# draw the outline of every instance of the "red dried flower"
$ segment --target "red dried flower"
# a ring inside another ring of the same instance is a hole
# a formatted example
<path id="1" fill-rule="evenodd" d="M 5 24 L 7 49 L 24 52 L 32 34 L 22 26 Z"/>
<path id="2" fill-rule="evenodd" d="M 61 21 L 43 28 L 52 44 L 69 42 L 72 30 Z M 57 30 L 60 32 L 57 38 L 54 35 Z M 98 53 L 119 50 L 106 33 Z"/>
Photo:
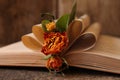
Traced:
<path id="1" fill-rule="evenodd" d="M 59 71 L 60 67 L 62 67 L 63 61 L 59 56 L 51 56 L 53 57 L 49 58 L 46 65 L 48 69 L 53 70 Z"/>
<path id="2" fill-rule="evenodd" d="M 68 43 L 68 39 L 66 33 L 66 32 L 61 33 L 59 32 L 51 32 L 49 33 L 44 33 L 44 43 L 43 47 L 41 51 L 46 55 L 51 54 L 60 54 L 58 53 L 62 52 L 62 51 L 66 46 L 67 48 Z"/>

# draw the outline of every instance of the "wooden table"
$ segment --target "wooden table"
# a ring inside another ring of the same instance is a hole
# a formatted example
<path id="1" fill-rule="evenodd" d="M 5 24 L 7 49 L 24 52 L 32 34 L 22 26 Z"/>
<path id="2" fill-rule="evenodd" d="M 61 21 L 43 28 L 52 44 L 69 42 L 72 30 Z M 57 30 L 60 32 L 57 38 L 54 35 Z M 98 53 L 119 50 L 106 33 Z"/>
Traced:
<path id="1" fill-rule="evenodd" d="M 69 69 L 64 71 L 65 76 L 63 76 L 59 74 L 55 75 L 51 74 L 49 74 L 48 70 L 45 68 L 31 67 L 33 68 L 27 67 L 0 67 L 0 80 L 120 80 L 120 75 L 116 74 L 114 74 L 102 72 L 91 70 L 77 68 L 71 67 Z"/>

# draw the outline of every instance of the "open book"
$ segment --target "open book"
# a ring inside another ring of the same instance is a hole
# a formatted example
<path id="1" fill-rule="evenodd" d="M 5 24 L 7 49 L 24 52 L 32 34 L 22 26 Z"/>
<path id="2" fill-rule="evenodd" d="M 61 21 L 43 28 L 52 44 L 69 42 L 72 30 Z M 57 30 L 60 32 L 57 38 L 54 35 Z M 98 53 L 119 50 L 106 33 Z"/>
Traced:
<path id="1" fill-rule="evenodd" d="M 71 27 L 73 28 L 69 31 L 72 33 L 68 36 L 71 36 L 71 44 L 69 45 L 70 47 L 65 51 L 64 56 L 64 57 L 67 61 L 70 67 L 71 66 L 83 68 L 86 68 L 96 70 L 110 72 L 115 73 L 119 73 L 120 75 L 120 39 L 111 36 L 103 35 L 99 35 L 100 31 L 100 27 L 99 23 L 95 23 L 88 27 L 85 27 L 89 25 L 89 20 L 88 16 L 85 16 L 72 22 Z M 26 48 L 22 42 L 20 41 L 21 42 L 14 43 L 10 45 L 0 48 L 0 66 L 26 66 L 45 67 L 46 62 L 47 61 L 43 59 L 45 55 L 40 51 L 36 51 Z M 72 26 L 81 26 L 80 29 L 79 28 L 77 32 Z M 27 36 L 33 37 L 35 39 L 33 34 L 28 34 Z M 40 27 L 40 25 L 36 25 L 34 26 Z M 78 34 L 79 32 L 79 36 Z M 76 34 L 73 34 L 74 33 Z M 29 44 L 29 41 L 28 42 Z"/>

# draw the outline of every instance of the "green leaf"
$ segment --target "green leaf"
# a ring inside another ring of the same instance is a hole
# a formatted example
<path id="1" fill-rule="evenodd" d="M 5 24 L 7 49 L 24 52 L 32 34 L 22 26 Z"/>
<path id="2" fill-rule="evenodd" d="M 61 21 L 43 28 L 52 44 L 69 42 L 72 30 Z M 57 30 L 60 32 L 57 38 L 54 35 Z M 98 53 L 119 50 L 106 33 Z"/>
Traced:
<path id="1" fill-rule="evenodd" d="M 69 18 L 69 14 L 66 14 L 64 15 L 58 19 L 58 21 L 56 23 L 56 27 L 57 31 L 62 32 L 66 31 L 66 29 L 68 26 Z"/>
<path id="2" fill-rule="evenodd" d="M 42 23 L 42 27 L 44 31 L 44 32 L 48 32 L 46 27 L 46 23 L 47 24 L 51 22 L 48 20 L 44 20 L 40 23 Z"/>
<path id="3" fill-rule="evenodd" d="M 77 4 L 76 1 L 77 0 L 75 0 L 73 4 L 72 9 L 70 14 L 70 18 L 69 23 L 70 24 L 75 17 Z"/>
<path id="4" fill-rule="evenodd" d="M 51 57 L 53 56 L 50 54 L 46 56 L 45 55 L 44 60 L 47 60 Z"/>

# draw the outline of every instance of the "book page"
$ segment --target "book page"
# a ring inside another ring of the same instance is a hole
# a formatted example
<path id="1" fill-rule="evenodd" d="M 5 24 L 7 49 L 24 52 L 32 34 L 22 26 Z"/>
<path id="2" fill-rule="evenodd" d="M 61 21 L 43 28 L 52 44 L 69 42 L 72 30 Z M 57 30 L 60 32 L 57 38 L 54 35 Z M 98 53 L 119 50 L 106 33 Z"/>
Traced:
<path id="1" fill-rule="evenodd" d="M 97 70 L 108 71 L 106 72 L 120 73 L 120 63 L 119 65 L 120 61 L 120 38 L 116 38 L 111 36 L 105 35 L 101 35 L 98 40 L 95 46 L 92 48 L 86 51 L 82 51 L 82 52 L 78 49 L 80 48 L 73 50 L 75 51 L 69 51 L 67 55 L 65 57 L 71 66 L 80 67 L 91 69 Z"/>
<path id="2" fill-rule="evenodd" d="M 83 34 L 79 35 L 79 36 L 75 41 L 73 44 L 73 45 L 68 46 L 71 48 L 67 51 L 73 51 L 78 50 L 82 52 L 90 49 L 95 46 L 96 42 L 98 41 L 99 33 L 100 35 L 101 28 L 100 24 L 96 22 L 97 23 L 94 23 L 90 26 L 88 28 Z M 64 54 L 69 54 L 67 52 Z"/>
<path id="3" fill-rule="evenodd" d="M 41 67 L 45 67 L 45 65 L 46 61 L 44 59 L 45 55 L 42 55 L 44 54 L 40 52 L 42 51 L 37 52 L 29 49 L 25 47 L 21 41 L 20 42 L 14 43 L 10 45 L 0 48 L 0 66 L 36 66 L 37 68 L 37 66 Z"/>
<path id="4" fill-rule="evenodd" d="M 118 59 L 120 59 L 120 38 L 116 38 L 111 36 L 103 35 L 105 36 L 100 36 L 97 43 L 94 48 L 91 49 L 86 52 L 99 53 L 101 53 L 99 55 L 107 56 L 112 57 Z"/>

